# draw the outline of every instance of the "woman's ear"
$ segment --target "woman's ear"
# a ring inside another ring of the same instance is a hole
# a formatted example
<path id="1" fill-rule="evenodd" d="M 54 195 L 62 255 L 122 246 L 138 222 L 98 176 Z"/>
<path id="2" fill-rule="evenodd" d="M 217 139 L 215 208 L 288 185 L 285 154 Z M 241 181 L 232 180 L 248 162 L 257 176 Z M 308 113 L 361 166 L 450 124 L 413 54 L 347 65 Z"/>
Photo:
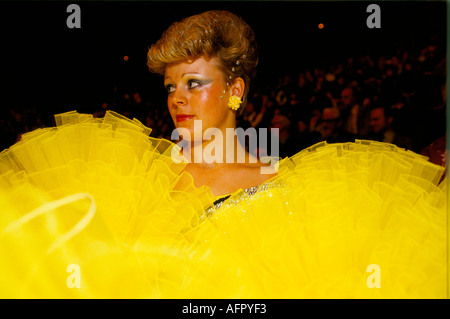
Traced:
<path id="1" fill-rule="evenodd" d="M 231 94 L 237 96 L 242 99 L 244 92 L 245 87 L 245 83 L 243 79 L 241 77 L 237 77 L 234 81 L 232 85 L 231 86 L 231 90 L 232 88 Z"/>

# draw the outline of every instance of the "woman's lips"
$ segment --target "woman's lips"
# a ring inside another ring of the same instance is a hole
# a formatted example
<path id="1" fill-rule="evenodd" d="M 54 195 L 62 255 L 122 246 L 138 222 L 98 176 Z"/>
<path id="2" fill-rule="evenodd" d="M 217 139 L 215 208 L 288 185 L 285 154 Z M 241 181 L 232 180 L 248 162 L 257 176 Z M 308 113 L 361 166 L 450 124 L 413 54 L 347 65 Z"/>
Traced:
<path id="1" fill-rule="evenodd" d="M 181 114 L 177 114 L 179 115 L 176 115 L 176 118 L 177 122 L 180 122 L 188 120 L 194 118 L 194 115 Z"/>

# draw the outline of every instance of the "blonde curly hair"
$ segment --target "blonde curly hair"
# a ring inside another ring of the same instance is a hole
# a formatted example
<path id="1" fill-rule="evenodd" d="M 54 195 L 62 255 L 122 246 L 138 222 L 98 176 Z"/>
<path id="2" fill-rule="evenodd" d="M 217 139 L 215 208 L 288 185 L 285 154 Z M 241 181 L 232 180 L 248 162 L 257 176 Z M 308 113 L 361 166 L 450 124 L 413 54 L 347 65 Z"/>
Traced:
<path id="1" fill-rule="evenodd" d="M 162 35 L 161 39 L 151 46 L 148 52 L 148 59 L 147 64 L 151 72 L 164 75 L 167 65 L 194 60 L 201 57 L 214 58 L 218 60 L 226 82 L 232 84 L 236 78 L 240 77 L 244 80 L 245 86 L 242 107 L 238 110 L 241 114 L 246 105 L 250 82 L 255 76 L 258 59 L 257 46 L 254 33 L 248 24 L 240 17 L 228 11 L 215 10 L 206 12 L 186 18 L 178 22 L 173 23 Z"/>

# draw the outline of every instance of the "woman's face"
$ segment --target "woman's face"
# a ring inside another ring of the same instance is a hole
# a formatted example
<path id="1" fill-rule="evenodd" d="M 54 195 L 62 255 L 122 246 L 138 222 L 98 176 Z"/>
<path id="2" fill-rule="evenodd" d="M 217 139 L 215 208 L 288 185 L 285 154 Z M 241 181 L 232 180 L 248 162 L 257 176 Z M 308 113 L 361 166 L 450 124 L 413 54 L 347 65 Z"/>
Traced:
<path id="1" fill-rule="evenodd" d="M 217 60 L 214 58 L 207 60 L 202 57 L 190 63 L 185 62 L 167 66 L 165 73 L 164 85 L 168 93 L 167 103 L 169 111 L 176 128 L 186 128 L 191 134 L 191 140 L 200 140 L 200 136 L 194 136 L 194 120 L 200 120 L 202 127 L 202 137 L 204 131 L 209 128 L 219 128 L 225 135 L 225 129 L 229 127 L 235 128 L 236 124 L 236 118 L 234 112 L 228 108 L 227 103 L 232 91 L 227 85 L 225 81 L 223 72 L 219 69 Z M 184 140 L 189 137 L 183 136 Z"/>

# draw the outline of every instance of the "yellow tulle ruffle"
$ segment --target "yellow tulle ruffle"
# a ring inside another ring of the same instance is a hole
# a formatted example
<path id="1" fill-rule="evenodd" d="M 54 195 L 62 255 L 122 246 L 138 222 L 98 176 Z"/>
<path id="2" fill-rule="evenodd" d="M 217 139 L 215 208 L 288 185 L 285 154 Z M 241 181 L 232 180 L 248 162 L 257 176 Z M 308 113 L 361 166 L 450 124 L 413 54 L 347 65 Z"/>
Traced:
<path id="1" fill-rule="evenodd" d="M 0 298 L 446 298 L 448 293 L 447 260 L 447 189 L 445 180 L 439 184 L 444 169 L 429 162 L 423 157 L 388 144 L 365 141 L 341 144 L 320 143 L 278 163 L 278 177 L 261 186 L 253 197 L 239 190 L 208 218 L 201 218 L 205 209 L 211 206 L 215 198 L 207 187 L 196 188 L 190 175 L 182 171 L 186 164 L 172 158 L 174 144 L 166 140 L 149 138 L 150 129 L 110 111 L 100 120 L 89 115 L 70 112 L 56 116 L 57 127 L 39 130 L 26 134 L 21 141 L 0 154 L 0 205 L 2 209 L 0 221 Z"/>
<path id="2" fill-rule="evenodd" d="M 173 241 L 178 243 L 183 240 L 184 233 L 196 225 L 204 209 L 213 202 L 214 197 L 208 188 L 196 188 L 190 175 L 182 171 L 186 164 L 172 160 L 172 149 L 177 146 L 168 140 L 149 138 L 150 130 L 136 120 L 132 121 L 112 112 L 108 112 L 103 119 L 95 119 L 90 115 L 71 112 L 56 115 L 57 128 L 40 129 L 24 135 L 21 141 L 0 154 L 0 204 L 2 211 L 0 222 L 0 272 L 3 278 L 0 284 L 0 298 L 72 298 L 81 297 L 116 298 L 135 298 L 148 296 L 147 288 L 143 291 L 138 288 L 145 285 L 143 271 L 132 251 L 137 240 L 161 241 L 166 245 Z M 71 274 L 66 268 L 73 264 L 80 266 L 81 280 L 80 289 L 70 289 L 66 282 Z"/>
<path id="3" fill-rule="evenodd" d="M 447 272 L 447 192 L 446 181 L 437 186 L 444 168 L 429 163 L 423 157 L 387 144 L 357 140 L 355 143 L 333 144 L 320 143 L 279 164 L 279 178 L 264 186 L 258 193 L 250 197 L 241 191 L 237 193 L 202 225 L 196 237 L 195 252 L 204 263 L 202 271 L 203 277 L 184 288 L 183 294 L 201 297 L 206 290 L 210 296 L 241 298 L 446 298 L 448 285 Z"/>

